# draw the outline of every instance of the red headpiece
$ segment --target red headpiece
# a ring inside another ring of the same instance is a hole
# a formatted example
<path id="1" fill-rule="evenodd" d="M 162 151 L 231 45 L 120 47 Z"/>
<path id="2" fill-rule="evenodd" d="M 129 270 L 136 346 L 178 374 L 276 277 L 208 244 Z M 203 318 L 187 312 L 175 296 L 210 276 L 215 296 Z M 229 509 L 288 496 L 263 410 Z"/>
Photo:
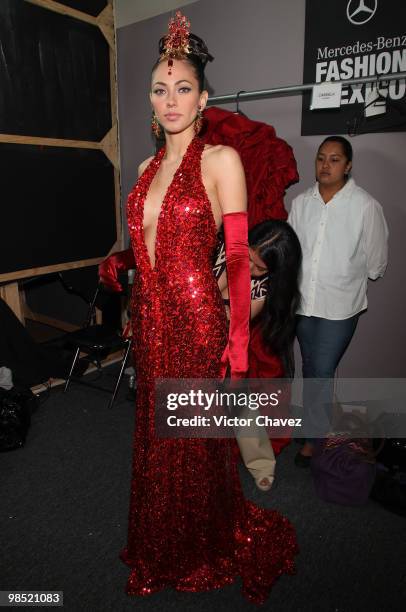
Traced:
<path id="1" fill-rule="evenodd" d="M 174 17 L 170 19 L 168 26 L 169 33 L 160 39 L 159 44 L 159 48 L 160 60 L 168 59 L 168 72 L 170 75 L 174 59 L 184 59 L 191 55 L 195 56 L 201 63 L 204 68 L 208 61 L 212 61 L 214 58 L 208 51 L 206 44 L 201 38 L 190 32 L 190 23 L 184 15 L 178 10 Z"/>
<path id="2" fill-rule="evenodd" d="M 180 11 L 176 11 L 175 17 L 171 18 L 168 25 L 168 30 L 169 34 L 164 37 L 160 42 L 160 58 L 163 59 L 168 58 L 168 74 L 171 74 L 171 69 L 173 65 L 173 59 L 182 59 L 192 52 L 189 47 L 190 23 L 184 15 Z"/>

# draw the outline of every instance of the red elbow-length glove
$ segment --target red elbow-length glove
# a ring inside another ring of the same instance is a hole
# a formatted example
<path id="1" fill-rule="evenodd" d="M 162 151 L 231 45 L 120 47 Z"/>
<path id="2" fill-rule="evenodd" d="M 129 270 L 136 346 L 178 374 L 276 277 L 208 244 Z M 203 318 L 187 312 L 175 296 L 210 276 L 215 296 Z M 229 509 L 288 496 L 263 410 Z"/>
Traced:
<path id="1" fill-rule="evenodd" d="M 119 273 L 127 271 L 136 267 L 134 256 L 132 249 L 131 248 L 126 250 L 114 253 L 101 262 L 98 269 L 100 282 L 107 288 L 115 292 L 120 292 L 123 290 L 118 278 Z"/>
<path id="2" fill-rule="evenodd" d="M 236 212 L 223 215 L 223 224 L 225 240 L 226 261 L 230 307 L 229 339 L 221 360 L 221 377 L 225 376 L 229 365 L 232 379 L 244 378 L 248 370 L 248 354 L 250 307 L 250 274 L 248 244 L 248 217 L 246 212 Z"/>

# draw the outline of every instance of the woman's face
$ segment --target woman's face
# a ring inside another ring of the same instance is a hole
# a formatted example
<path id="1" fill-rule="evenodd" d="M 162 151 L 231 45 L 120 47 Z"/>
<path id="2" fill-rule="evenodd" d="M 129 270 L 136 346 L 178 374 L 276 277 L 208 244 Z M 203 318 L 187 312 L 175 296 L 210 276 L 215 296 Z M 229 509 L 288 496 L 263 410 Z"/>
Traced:
<path id="1" fill-rule="evenodd" d="M 159 123 L 167 133 L 179 133 L 191 126 L 195 120 L 199 107 L 202 111 L 206 104 L 208 95 L 207 91 L 199 92 L 199 86 L 194 69 L 187 61 L 179 60 L 174 60 L 170 76 L 168 72 L 168 61 L 162 61 L 153 72 L 152 78 L 150 98 L 152 106 Z"/>
<path id="2" fill-rule="evenodd" d="M 340 188 L 345 184 L 346 176 L 349 172 L 352 164 L 348 160 L 345 155 L 341 143 L 332 141 L 328 141 L 321 146 L 318 152 L 315 163 L 316 169 L 316 177 L 319 184 L 325 187 L 336 187 Z"/>
<path id="3" fill-rule="evenodd" d="M 251 276 L 257 277 L 262 276 L 268 272 L 268 269 L 264 261 L 260 257 L 256 249 L 249 247 L 250 267 L 250 272 Z"/>

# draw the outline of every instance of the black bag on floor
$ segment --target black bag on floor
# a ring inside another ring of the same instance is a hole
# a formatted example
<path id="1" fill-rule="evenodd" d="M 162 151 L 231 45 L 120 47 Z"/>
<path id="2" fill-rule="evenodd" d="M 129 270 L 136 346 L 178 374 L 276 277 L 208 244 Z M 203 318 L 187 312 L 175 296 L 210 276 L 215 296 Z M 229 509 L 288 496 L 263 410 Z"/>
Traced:
<path id="1" fill-rule="evenodd" d="M 382 449 L 377 457 L 377 473 L 370 497 L 375 501 L 381 504 L 385 509 L 398 515 L 406 517 L 406 438 L 386 438 Z"/>
<path id="2" fill-rule="evenodd" d="M 28 389 L 14 388 L 8 391 L 0 388 L 0 452 L 10 451 L 20 448 L 24 445 L 31 420 L 31 415 L 38 406 L 38 398 Z"/>
<path id="3" fill-rule="evenodd" d="M 370 496 L 372 499 L 382 505 L 385 509 L 398 515 L 406 517 L 406 472 L 388 470 L 384 465 L 379 463 L 374 484 Z"/>
<path id="4" fill-rule="evenodd" d="M 406 438 L 386 438 L 382 449 L 377 456 L 377 461 L 390 470 L 395 471 L 400 471 L 406 473 Z"/>

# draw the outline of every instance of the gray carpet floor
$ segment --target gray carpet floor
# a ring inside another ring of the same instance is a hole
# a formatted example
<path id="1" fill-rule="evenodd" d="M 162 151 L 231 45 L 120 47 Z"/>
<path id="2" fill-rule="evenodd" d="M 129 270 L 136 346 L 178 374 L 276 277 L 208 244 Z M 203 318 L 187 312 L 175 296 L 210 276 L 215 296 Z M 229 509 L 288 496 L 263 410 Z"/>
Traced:
<path id="1" fill-rule="evenodd" d="M 25 448 L 0 455 L 0 590 L 56 590 L 64 592 L 64 609 L 70 612 L 93 611 L 198 612 L 207 610 L 231 612 L 254 610 L 255 606 L 242 599 L 239 583 L 217 591 L 199 594 L 179 593 L 169 590 L 144 598 L 129 598 L 124 592 L 128 569 L 117 557 L 126 540 L 134 409 L 132 403 L 126 400 L 125 382 L 113 410 L 107 410 L 108 395 L 74 384 L 66 395 L 57 387 L 35 413 Z M 265 507 L 277 509 L 286 515 L 296 527 L 300 550 L 297 560 L 297 575 L 281 577 L 262 610 L 276 612 L 305 612 L 402 611 L 406 609 L 406 520 L 388 512 L 372 501 L 360 508 L 341 507 L 324 503 L 315 496 L 310 471 L 296 468 L 292 460 L 298 448 L 293 442 L 278 458 L 276 483 L 269 494 L 258 492 L 246 469 L 241 467 L 241 479 L 246 497 Z M 114 367 L 105 369 L 104 379 L 108 385 L 114 371 Z"/>

